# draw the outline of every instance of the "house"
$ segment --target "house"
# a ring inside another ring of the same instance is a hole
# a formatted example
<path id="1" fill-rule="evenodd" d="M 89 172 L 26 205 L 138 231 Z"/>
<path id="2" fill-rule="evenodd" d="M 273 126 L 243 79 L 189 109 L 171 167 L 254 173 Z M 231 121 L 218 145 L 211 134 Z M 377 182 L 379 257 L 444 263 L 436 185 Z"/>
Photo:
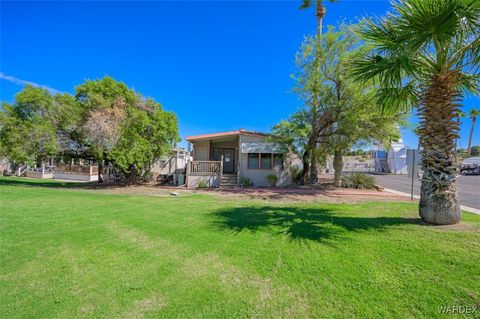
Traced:
<path id="1" fill-rule="evenodd" d="M 403 144 L 403 139 L 400 138 L 398 141 L 392 142 L 389 150 L 388 151 L 388 161 L 389 171 L 394 174 L 408 174 L 407 164 L 406 160 L 407 154 L 407 149 L 404 143 Z"/>
<path id="2" fill-rule="evenodd" d="M 381 145 L 376 145 L 376 149 L 374 153 L 375 171 L 380 172 L 396 174 L 407 174 L 407 163 L 406 159 L 407 155 L 407 149 L 401 137 L 398 141 L 392 141 L 389 149 L 387 150 Z"/>
<path id="3" fill-rule="evenodd" d="M 170 182 L 176 185 L 180 185 L 184 184 L 184 176 L 187 162 L 190 157 L 189 152 L 182 148 L 174 147 L 171 153 L 167 155 L 163 156 L 156 162 L 154 164 L 151 169 L 155 176 L 155 180 L 162 182 Z"/>
<path id="4" fill-rule="evenodd" d="M 291 155 L 285 146 L 268 141 L 268 134 L 261 133 L 240 129 L 233 131 L 185 137 L 187 141 L 193 145 L 192 156 L 192 161 L 187 164 L 187 187 L 194 188 L 202 184 L 209 187 L 244 185 L 259 186 L 269 186 L 267 176 L 272 175 L 277 177 L 276 186 L 286 186 L 292 183 L 292 176 L 290 168 Z"/>

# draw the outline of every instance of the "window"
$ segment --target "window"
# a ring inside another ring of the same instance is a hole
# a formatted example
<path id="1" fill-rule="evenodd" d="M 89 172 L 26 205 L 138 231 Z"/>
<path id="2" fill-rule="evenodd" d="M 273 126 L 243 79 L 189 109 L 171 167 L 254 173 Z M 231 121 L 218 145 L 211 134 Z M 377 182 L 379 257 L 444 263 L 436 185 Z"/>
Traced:
<path id="1" fill-rule="evenodd" d="M 279 170 L 283 169 L 283 154 L 281 154 L 277 153 L 273 155 L 273 165 L 274 169 L 279 169 Z"/>
<path id="2" fill-rule="evenodd" d="M 271 169 L 272 164 L 271 162 L 272 158 L 272 154 L 270 153 L 261 153 L 261 169 Z"/>
<path id="3" fill-rule="evenodd" d="M 247 164 L 248 169 L 258 169 L 259 167 L 259 154 L 257 153 L 248 153 L 248 166 Z"/>

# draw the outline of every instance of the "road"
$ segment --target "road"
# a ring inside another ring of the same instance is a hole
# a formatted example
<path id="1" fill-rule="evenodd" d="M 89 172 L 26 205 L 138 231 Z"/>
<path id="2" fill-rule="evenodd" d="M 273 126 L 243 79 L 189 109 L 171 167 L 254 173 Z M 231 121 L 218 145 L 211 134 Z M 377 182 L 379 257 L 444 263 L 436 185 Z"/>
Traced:
<path id="1" fill-rule="evenodd" d="M 459 176 L 457 179 L 457 186 L 460 198 L 460 203 L 463 205 L 478 209 L 480 209 L 480 176 L 469 175 L 467 176 Z M 383 187 L 407 193 L 410 193 L 411 189 L 411 178 L 405 175 L 377 175 L 373 175 L 377 183 Z M 420 195 L 420 183 L 417 178 L 414 182 L 414 195 Z"/>

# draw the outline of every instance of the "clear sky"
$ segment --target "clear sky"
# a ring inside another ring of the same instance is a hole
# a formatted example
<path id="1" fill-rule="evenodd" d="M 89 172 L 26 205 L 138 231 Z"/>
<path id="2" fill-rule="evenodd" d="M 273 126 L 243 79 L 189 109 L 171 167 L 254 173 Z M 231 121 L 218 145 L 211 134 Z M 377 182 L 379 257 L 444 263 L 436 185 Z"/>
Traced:
<path id="1" fill-rule="evenodd" d="M 0 5 L 0 100 L 11 102 L 26 80 L 58 90 L 73 93 L 73 87 L 86 79 L 94 79 L 109 75 L 161 103 L 165 109 L 174 111 L 179 119 L 181 136 L 242 128 L 268 132 L 273 125 L 302 106 L 302 102 L 291 92 L 293 82 L 290 77 L 294 70 L 294 56 L 304 36 L 315 32 L 316 23 L 314 10 L 298 10 L 300 1 L 198 1 L 96 2 L 92 1 L 74 2 L 30 2 L 1 0 Z M 335 25 L 342 21 L 351 22 L 362 16 L 382 15 L 391 7 L 387 1 L 370 1 L 342 0 L 337 3 L 327 3 L 326 25 Z M 466 147 L 470 121 L 466 119 L 462 127 L 461 147 Z M 408 130 L 403 130 L 404 138 L 409 146 L 416 147 L 416 137 Z M 479 97 L 470 97 L 465 102 L 464 110 L 480 106 Z M 480 128 L 476 129 L 474 145 L 480 145 Z"/>

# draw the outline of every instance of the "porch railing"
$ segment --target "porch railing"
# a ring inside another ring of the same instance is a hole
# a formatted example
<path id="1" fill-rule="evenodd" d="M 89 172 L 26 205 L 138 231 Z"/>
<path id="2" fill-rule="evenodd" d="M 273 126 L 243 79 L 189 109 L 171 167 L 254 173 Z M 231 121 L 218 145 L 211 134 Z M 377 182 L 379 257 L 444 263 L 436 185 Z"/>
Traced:
<path id="1" fill-rule="evenodd" d="M 223 170 L 223 161 L 192 161 L 188 163 L 187 170 L 187 175 L 221 175 Z"/>
<path id="2" fill-rule="evenodd" d="M 74 174 L 77 175 L 97 175 L 98 173 L 98 166 L 86 166 L 80 165 L 62 164 L 58 164 L 55 170 L 56 173 Z"/>
<path id="3" fill-rule="evenodd" d="M 55 171 L 55 167 L 53 166 L 44 166 L 40 167 L 30 167 L 26 170 L 29 172 L 36 173 L 43 173 L 41 174 L 50 173 L 54 173 Z"/>

